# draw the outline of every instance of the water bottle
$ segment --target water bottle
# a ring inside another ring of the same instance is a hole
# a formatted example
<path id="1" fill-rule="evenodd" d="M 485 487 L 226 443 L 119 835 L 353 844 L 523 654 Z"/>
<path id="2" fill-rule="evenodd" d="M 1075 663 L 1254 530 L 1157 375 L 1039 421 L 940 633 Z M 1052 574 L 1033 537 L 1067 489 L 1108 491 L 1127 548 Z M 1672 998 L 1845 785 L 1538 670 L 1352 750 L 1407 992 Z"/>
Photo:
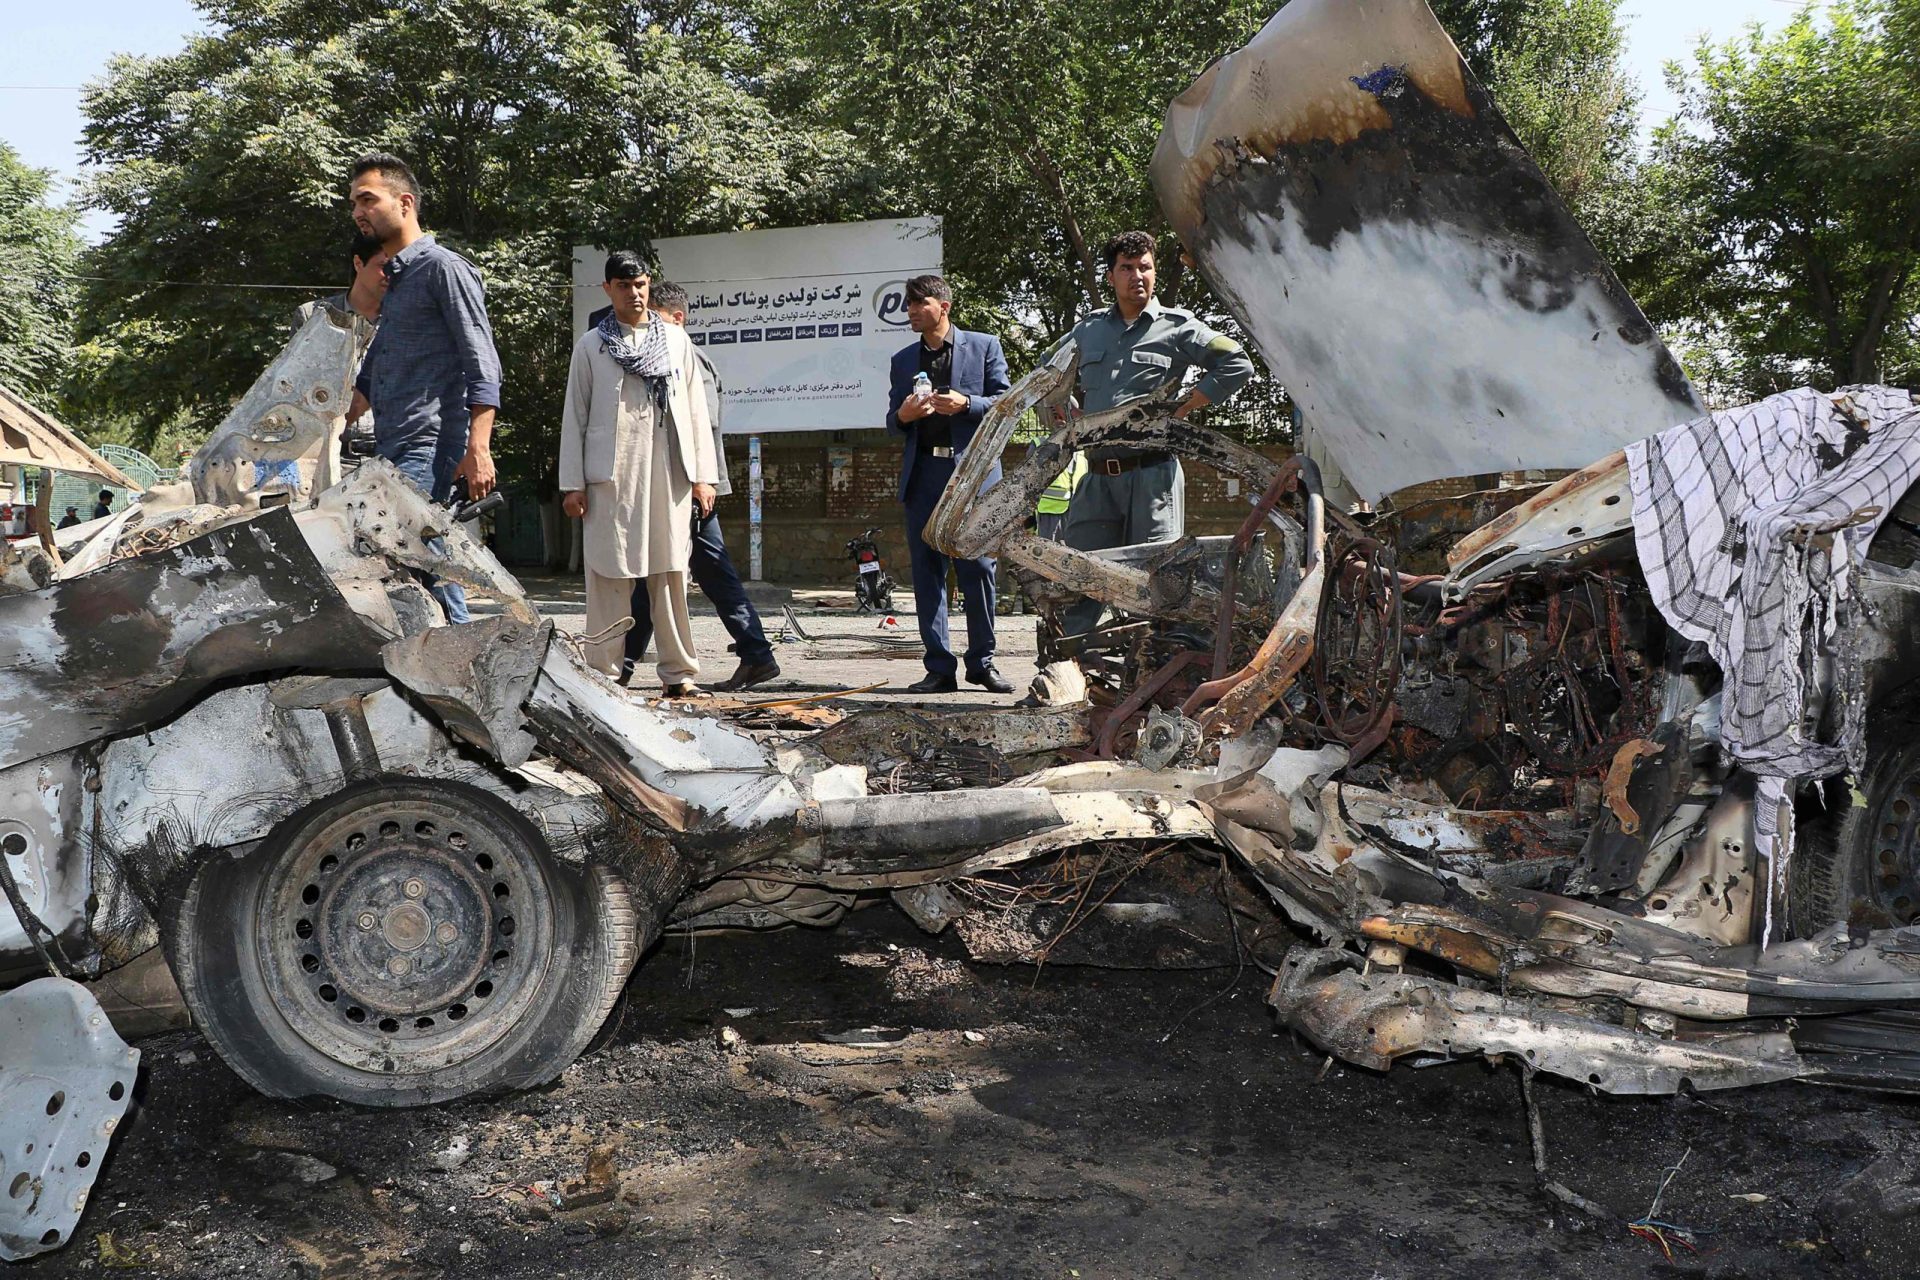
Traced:
<path id="1" fill-rule="evenodd" d="M 916 399 L 922 399 L 932 396 L 932 386 L 930 378 L 927 372 L 921 371 L 916 374 L 912 387 L 911 396 Z"/>

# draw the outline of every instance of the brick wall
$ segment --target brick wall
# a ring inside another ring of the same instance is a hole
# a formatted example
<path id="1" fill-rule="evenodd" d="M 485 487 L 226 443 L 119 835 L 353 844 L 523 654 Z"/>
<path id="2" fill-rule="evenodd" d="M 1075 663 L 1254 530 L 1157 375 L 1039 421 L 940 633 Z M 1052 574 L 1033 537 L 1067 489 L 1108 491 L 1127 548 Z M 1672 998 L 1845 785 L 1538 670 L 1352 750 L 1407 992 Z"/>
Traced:
<path id="1" fill-rule="evenodd" d="M 903 510 L 896 498 L 902 443 L 879 430 L 780 434 L 762 437 L 763 489 L 763 576 L 771 582 L 805 584 L 851 580 L 853 569 L 845 557 L 845 542 L 873 526 L 884 560 L 903 587 L 909 581 Z M 1199 535 L 1232 533 L 1245 517 L 1247 496 L 1227 493 L 1231 482 L 1208 466 L 1187 463 L 1188 532 Z M 744 574 L 748 564 L 748 451 L 745 437 L 729 437 L 727 452 L 733 494 L 721 500 L 721 519 L 732 555 Z M 1024 457 L 1025 445 L 1008 450 L 1004 464 L 1012 466 Z M 1263 450 L 1276 457 L 1285 456 L 1282 448 Z"/>

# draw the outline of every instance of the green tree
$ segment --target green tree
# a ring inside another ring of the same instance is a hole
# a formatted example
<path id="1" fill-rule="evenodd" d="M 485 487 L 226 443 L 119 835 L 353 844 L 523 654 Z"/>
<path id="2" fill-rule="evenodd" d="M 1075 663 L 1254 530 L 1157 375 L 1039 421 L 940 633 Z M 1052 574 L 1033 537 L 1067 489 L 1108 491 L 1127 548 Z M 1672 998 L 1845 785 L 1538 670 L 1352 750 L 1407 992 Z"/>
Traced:
<path id="1" fill-rule="evenodd" d="M 78 215 L 66 206 L 49 203 L 53 180 L 50 171 L 26 166 L 13 148 L 0 141 L 0 381 L 30 399 L 44 399 L 53 393 L 64 370 L 70 347 L 73 310 L 72 275 L 80 244 L 75 231 Z"/>
<path id="2" fill-rule="evenodd" d="M 1490 5 L 1453 0 L 1436 8 L 1495 99 L 1511 127 L 1603 252 L 1610 252 L 1633 235 L 1637 90 L 1622 64 L 1624 37 L 1618 14 L 1621 0 L 1512 0 Z"/>
<path id="3" fill-rule="evenodd" d="M 1087 309 L 1104 303 L 1099 247 L 1114 231 L 1136 227 L 1167 236 L 1146 172 L 1167 105 L 1215 59 L 1244 44 L 1272 14 L 1274 0 L 1238 0 L 1198 7 L 1169 0 L 754 0 L 774 98 L 860 140 L 872 208 L 943 214 L 947 273 L 958 285 L 960 322 L 1001 333 L 1018 366 Z M 1623 221 L 1635 123 L 1631 85 L 1620 68 L 1619 0 L 1437 0 L 1436 13 L 1556 184 L 1596 228 Z M 1183 270 L 1165 237 L 1160 282 L 1162 295 L 1233 328 L 1202 280 Z M 1285 406 L 1258 383 L 1217 426 L 1271 426 Z"/>
<path id="4" fill-rule="evenodd" d="M 1629 270 L 1652 317 L 1677 329 L 1694 375 L 1716 399 L 1746 398 L 1809 381 L 1826 384 L 1911 380 L 1920 375 L 1920 284 L 1914 272 L 1920 254 L 1920 129 L 1920 0 L 1835 0 L 1823 20 L 1805 10 L 1771 36 L 1754 26 L 1739 40 L 1697 49 L 1692 71 L 1670 64 L 1669 81 L 1682 96 L 1682 112 L 1657 132 L 1646 179 L 1659 227 Z"/>
<path id="5" fill-rule="evenodd" d="M 1170 0 L 973 0 L 959 4 L 927 0 L 759 0 L 759 26 L 785 103 L 861 140 L 871 203 L 896 212 L 942 214 L 947 270 L 959 286 L 962 322 L 994 327 L 1029 350 L 1101 299 L 1099 249 L 1107 235 L 1131 227 L 1163 230 L 1146 172 L 1166 104 L 1213 58 L 1245 41 L 1270 12 L 1271 0 L 1235 0 L 1197 8 Z M 1021 320 L 1034 323 L 1021 342 Z"/>
<path id="6" fill-rule="evenodd" d="M 549 468 L 569 350 L 571 246 L 805 220 L 831 205 L 847 141 L 783 122 L 724 58 L 738 52 L 723 41 L 677 35 L 625 0 L 199 0 L 212 32 L 171 58 L 117 60 L 86 96 L 88 158 L 103 169 L 88 198 L 121 219 L 115 233 L 91 254 L 95 274 L 114 278 L 89 291 L 88 323 L 102 350 L 82 391 L 103 407 L 127 412 L 150 434 L 186 413 L 211 425 L 282 344 L 291 307 L 346 280 L 350 227 L 344 204 L 346 170 L 356 153 L 388 149 L 409 158 L 425 185 L 425 225 L 481 265 L 506 374 L 497 455 L 509 477 L 537 479 Z"/>

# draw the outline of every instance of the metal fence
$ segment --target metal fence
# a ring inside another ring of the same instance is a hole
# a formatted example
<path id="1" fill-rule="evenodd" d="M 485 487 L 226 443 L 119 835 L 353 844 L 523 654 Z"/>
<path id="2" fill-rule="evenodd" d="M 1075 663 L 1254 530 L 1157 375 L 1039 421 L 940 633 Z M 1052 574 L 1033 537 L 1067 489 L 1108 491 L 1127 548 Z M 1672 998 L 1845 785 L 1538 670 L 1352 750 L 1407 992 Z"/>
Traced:
<path id="1" fill-rule="evenodd" d="M 75 506 L 83 520 L 90 518 L 99 494 L 103 488 L 114 493 L 113 510 L 122 510 L 129 499 L 129 491 L 100 483 L 92 478 L 59 472 L 54 479 L 50 510 L 56 522 L 63 516 L 66 507 Z M 100 456 L 145 487 L 172 482 L 177 476 L 177 469 L 161 467 L 142 451 L 116 444 L 105 444 L 96 449 Z M 37 498 L 38 475 L 29 470 L 28 486 L 31 497 Z"/>

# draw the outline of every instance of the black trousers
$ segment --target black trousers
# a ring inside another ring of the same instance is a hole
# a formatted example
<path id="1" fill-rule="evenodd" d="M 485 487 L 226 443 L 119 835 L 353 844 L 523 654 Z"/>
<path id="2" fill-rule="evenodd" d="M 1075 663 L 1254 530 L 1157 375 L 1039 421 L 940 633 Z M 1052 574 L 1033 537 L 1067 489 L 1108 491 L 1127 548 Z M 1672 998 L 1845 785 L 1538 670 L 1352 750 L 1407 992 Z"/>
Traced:
<path id="1" fill-rule="evenodd" d="M 762 665 L 773 661 L 773 648 L 766 638 L 762 622 L 743 585 L 724 542 L 716 510 L 695 523 L 690 553 L 689 573 L 713 605 L 734 642 L 739 659 L 750 665 Z M 632 596 L 633 626 L 625 638 L 625 657 L 630 665 L 639 662 L 652 638 L 650 603 L 644 579 L 637 579 Z"/>

